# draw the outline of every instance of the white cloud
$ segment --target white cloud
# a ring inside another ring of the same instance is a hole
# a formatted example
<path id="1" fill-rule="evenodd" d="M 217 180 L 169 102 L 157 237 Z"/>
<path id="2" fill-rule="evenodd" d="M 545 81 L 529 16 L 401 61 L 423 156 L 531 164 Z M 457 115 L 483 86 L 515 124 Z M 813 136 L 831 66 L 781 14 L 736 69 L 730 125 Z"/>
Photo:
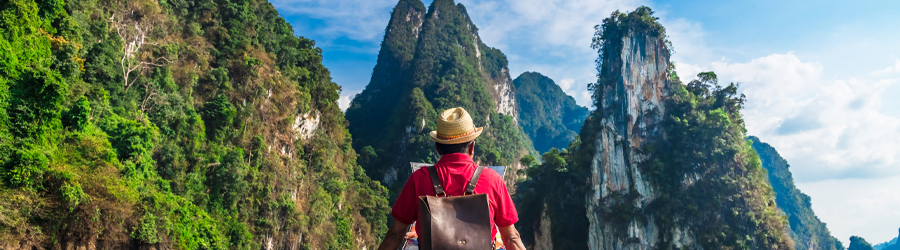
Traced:
<path id="1" fill-rule="evenodd" d="M 560 87 L 567 95 L 571 96 L 575 99 L 576 103 L 582 106 L 590 107 L 592 103 L 591 96 L 591 92 L 587 90 L 586 85 L 588 84 L 576 84 L 575 80 L 570 78 L 565 78 L 559 81 L 556 81 Z"/>
<path id="2" fill-rule="evenodd" d="M 686 83 L 695 78 L 698 73 L 703 72 L 703 68 L 699 66 L 685 63 L 678 63 L 677 61 L 673 63 L 675 63 L 676 67 L 676 72 L 682 82 Z"/>
<path id="3" fill-rule="evenodd" d="M 315 19 L 321 19 L 324 23 L 319 27 L 302 27 L 303 23 L 293 23 L 295 30 L 311 31 L 331 39 L 343 36 L 359 41 L 380 42 L 390 17 L 390 11 L 397 4 L 397 0 L 343 0 L 339 1 L 331 0 L 271 0 L 271 2 L 281 14 L 302 16 Z"/>
<path id="4" fill-rule="evenodd" d="M 360 93 L 358 92 L 347 95 L 342 95 L 338 100 L 338 104 L 340 109 L 345 112 L 349 107 L 353 98 L 354 98 Z"/>
<path id="5" fill-rule="evenodd" d="M 468 11 L 480 29 L 488 32 L 479 32 L 485 41 L 502 48 L 506 47 L 508 42 L 516 42 L 515 39 L 508 39 L 508 35 L 527 36 L 537 44 L 543 44 L 570 47 L 583 47 L 590 51 L 589 45 L 593 32 L 593 26 L 601 23 L 602 19 L 608 17 L 614 10 L 630 11 L 645 2 L 640 0 L 615 0 L 609 1 L 579 0 L 460 0 L 468 9 L 477 11 Z"/>
<path id="6" fill-rule="evenodd" d="M 465 5 L 485 44 L 502 50 L 507 56 L 512 77 L 526 71 L 537 71 L 560 83 L 564 79 L 572 79 L 573 87 L 565 88 L 566 92 L 574 97 L 579 105 L 590 106 L 592 102 L 586 88 L 587 83 L 596 81 L 594 62 L 598 54 L 590 48 L 594 25 L 599 24 L 615 10 L 630 11 L 641 5 L 649 4 L 647 0 L 608 0 L 604 1 L 588 0 L 457 0 Z M 319 45 L 340 46 L 345 50 L 377 52 L 377 48 L 390 17 L 390 11 L 396 4 L 397 0 L 272 0 L 273 5 L 285 15 L 302 16 L 322 20 L 322 24 L 315 27 L 298 27 L 301 23 L 294 23 L 296 30 L 317 34 Z M 369 44 L 361 48 L 331 43 L 341 37 Z M 423 0 L 426 7 L 430 5 L 431 0 Z"/>
<path id="7" fill-rule="evenodd" d="M 900 73 L 900 59 L 895 59 L 896 63 L 895 65 L 888 67 L 884 69 L 873 72 L 872 75 L 877 76 L 888 76 L 892 75 L 896 73 Z"/>
<path id="8" fill-rule="evenodd" d="M 596 71 L 594 61 L 598 54 L 590 47 L 595 25 L 599 24 L 615 10 L 631 11 L 648 1 L 642 0 L 611 0 L 607 1 L 585 0 L 458 0 L 466 6 L 473 21 L 479 28 L 479 34 L 486 45 L 501 49 L 507 56 L 511 73 L 513 78 L 526 71 L 536 71 L 553 79 L 560 85 L 572 83 L 570 87 L 563 87 L 564 91 L 575 98 L 579 105 L 591 107 L 592 102 L 587 87 L 587 83 L 596 81 Z"/>
<path id="9" fill-rule="evenodd" d="M 567 78 L 559 81 L 558 84 L 561 88 L 564 91 L 568 91 L 573 85 L 575 81 L 574 79 Z"/>
<path id="10" fill-rule="evenodd" d="M 574 94 L 573 96 L 576 100 L 576 102 L 580 104 L 584 103 L 588 103 L 588 105 L 581 105 L 584 106 L 590 107 L 593 103 L 592 98 L 592 92 L 585 90 L 584 91 L 580 91 Z"/>
<path id="11" fill-rule="evenodd" d="M 900 161 L 896 156 L 900 151 L 900 119 L 879 113 L 881 102 L 881 93 L 896 81 L 888 79 L 864 79 L 854 78 L 843 80 L 823 79 L 823 68 L 817 63 L 803 61 L 791 53 L 771 55 L 755 59 L 745 63 L 714 62 L 702 69 L 716 71 L 721 84 L 741 82 L 740 91 L 746 95 L 748 100 L 743 114 L 749 134 L 759 136 L 762 140 L 771 144 L 792 164 L 792 171 L 798 182 L 818 181 L 830 179 L 883 177 L 900 174 Z"/>
<path id="12" fill-rule="evenodd" d="M 674 61 L 683 63 L 700 62 L 708 62 L 714 60 L 711 51 L 705 42 L 706 34 L 701 24 L 683 19 L 669 19 L 665 17 L 665 13 L 658 13 L 661 17 L 659 21 L 666 29 L 667 38 L 672 44 L 672 49 L 676 52 L 671 56 Z M 682 64 L 678 64 L 678 72 L 682 72 Z M 697 73 L 689 75 L 678 75 L 682 77 L 693 76 Z"/>
<path id="13" fill-rule="evenodd" d="M 863 236 L 869 243 L 876 244 L 890 240 L 897 236 L 897 229 L 900 225 L 900 194 L 900 176 L 894 176 L 889 178 L 877 179 L 853 179 L 835 180 L 807 183 L 798 183 L 798 188 L 812 197 L 812 207 L 818 217 L 827 224 L 832 234 L 846 244 L 850 243 L 849 238 L 854 235 Z"/>
<path id="14" fill-rule="evenodd" d="M 770 144 L 790 163 L 795 183 L 801 191 L 811 196 L 814 211 L 828 226 L 834 236 L 846 243 L 851 235 L 862 236 L 872 243 L 880 243 L 895 238 L 900 219 L 900 171 L 900 118 L 879 112 L 883 109 L 882 96 L 890 96 L 887 91 L 899 81 L 883 77 L 836 79 L 827 79 L 824 75 L 828 70 L 816 62 L 805 62 L 792 53 L 763 56 L 744 63 L 733 63 L 723 59 L 704 66 L 677 64 L 683 81 L 690 80 L 697 72 L 713 70 L 718 76 L 720 84 L 741 82 L 740 92 L 747 95 L 747 103 L 742 113 L 749 134 L 759 136 L 762 141 Z"/>

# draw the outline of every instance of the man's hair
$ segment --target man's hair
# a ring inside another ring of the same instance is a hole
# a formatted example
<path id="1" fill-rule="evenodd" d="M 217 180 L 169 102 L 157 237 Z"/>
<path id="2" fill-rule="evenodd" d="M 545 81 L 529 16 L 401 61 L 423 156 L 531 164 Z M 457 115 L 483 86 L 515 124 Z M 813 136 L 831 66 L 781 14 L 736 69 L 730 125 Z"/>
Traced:
<path id="1" fill-rule="evenodd" d="M 467 151 L 469 144 L 474 142 L 474 140 L 472 141 L 456 144 L 445 144 L 435 143 L 436 146 L 439 150 L 442 155 L 444 154 L 459 153 L 468 153 Z"/>

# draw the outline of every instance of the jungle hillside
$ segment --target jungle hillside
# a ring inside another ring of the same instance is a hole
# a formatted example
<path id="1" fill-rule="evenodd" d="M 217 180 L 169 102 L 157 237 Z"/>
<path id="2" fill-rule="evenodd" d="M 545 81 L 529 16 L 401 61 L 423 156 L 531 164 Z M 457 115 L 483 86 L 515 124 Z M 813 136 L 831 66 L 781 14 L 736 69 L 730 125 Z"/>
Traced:
<path id="1" fill-rule="evenodd" d="M 387 229 L 387 189 L 369 178 L 358 164 L 343 114 L 336 103 L 342 88 L 331 80 L 329 70 L 322 65 L 322 50 L 292 29 L 267 0 L 214 1 L 210 0 L 65 0 L 51 1 L 15 0 L 0 2 L 0 209 L 0 249 L 78 248 L 101 249 L 343 249 L 374 248 Z"/>

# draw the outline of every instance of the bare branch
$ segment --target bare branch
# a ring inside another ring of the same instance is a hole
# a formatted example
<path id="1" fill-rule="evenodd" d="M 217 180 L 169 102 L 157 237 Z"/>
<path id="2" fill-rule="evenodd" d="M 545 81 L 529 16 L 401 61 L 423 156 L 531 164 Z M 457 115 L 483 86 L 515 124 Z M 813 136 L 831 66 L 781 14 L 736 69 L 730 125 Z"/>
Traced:
<path id="1" fill-rule="evenodd" d="M 120 66 L 123 73 L 123 83 L 126 93 L 139 77 L 132 74 L 143 74 L 150 67 L 160 67 L 173 62 L 169 59 L 162 57 L 145 61 L 137 55 L 142 49 L 145 44 L 157 46 L 159 44 L 147 41 L 147 33 L 153 25 L 148 19 L 140 18 L 135 17 L 134 10 L 117 2 L 116 5 L 122 8 L 129 8 L 119 16 L 112 14 L 109 21 L 116 30 L 116 34 L 121 38 L 124 44 L 123 51 L 123 55 L 120 61 Z M 166 63 L 158 63 L 164 61 Z"/>
<path id="2" fill-rule="evenodd" d="M 143 118 L 144 113 L 149 112 L 155 105 L 155 101 L 150 108 L 147 108 L 147 103 L 152 97 L 157 95 L 157 93 L 156 88 L 150 88 L 151 83 L 146 83 L 144 84 L 145 92 L 145 96 L 142 101 L 140 107 L 140 113 L 138 119 L 138 120 L 142 120 Z"/>
<path id="3" fill-rule="evenodd" d="M 160 57 L 158 58 L 154 61 L 164 60 L 168 63 L 173 63 L 173 61 L 171 61 L 165 57 Z"/>
<path id="4" fill-rule="evenodd" d="M 158 64 L 147 62 L 141 62 L 140 64 L 141 66 L 148 65 L 159 67 L 164 66 L 163 64 Z"/>

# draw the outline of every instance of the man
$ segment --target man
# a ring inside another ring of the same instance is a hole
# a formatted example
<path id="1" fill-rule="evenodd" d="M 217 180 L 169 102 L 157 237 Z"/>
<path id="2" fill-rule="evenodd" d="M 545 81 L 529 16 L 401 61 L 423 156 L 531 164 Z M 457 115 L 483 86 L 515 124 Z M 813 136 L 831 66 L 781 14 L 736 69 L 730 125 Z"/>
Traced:
<path id="1" fill-rule="evenodd" d="M 476 170 L 477 166 L 473 160 L 475 140 L 483 131 L 482 127 L 475 127 L 469 114 L 463 108 L 452 108 L 441 113 L 437 122 L 437 130 L 430 133 L 431 138 L 435 143 L 436 149 L 442 158 L 434 165 L 447 194 L 451 196 L 459 196 L 464 194 L 468 180 Z M 514 225 L 518 218 L 517 212 L 502 177 L 495 171 L 485 168 L 482 172 L 475 188 L 475 194 L 488 194 L 492 230 L 491 234 L 484 237 L 491 237 L 499 231 L 504 245 L 510 250 L 524 250 L 525 248 Z M 419 196 L 437 196 L 432 184 L 430 174 L 426 168 L 421 168 L 410 176 L 396 201 L 391 213 L 395 220 L 378 249 L 383 250 L 397 250 L 405 238 L 407 227 L 419 219 L 418 205 L 417 201 Z M 422 232 L 417 228 L 417 233 Z"/>

